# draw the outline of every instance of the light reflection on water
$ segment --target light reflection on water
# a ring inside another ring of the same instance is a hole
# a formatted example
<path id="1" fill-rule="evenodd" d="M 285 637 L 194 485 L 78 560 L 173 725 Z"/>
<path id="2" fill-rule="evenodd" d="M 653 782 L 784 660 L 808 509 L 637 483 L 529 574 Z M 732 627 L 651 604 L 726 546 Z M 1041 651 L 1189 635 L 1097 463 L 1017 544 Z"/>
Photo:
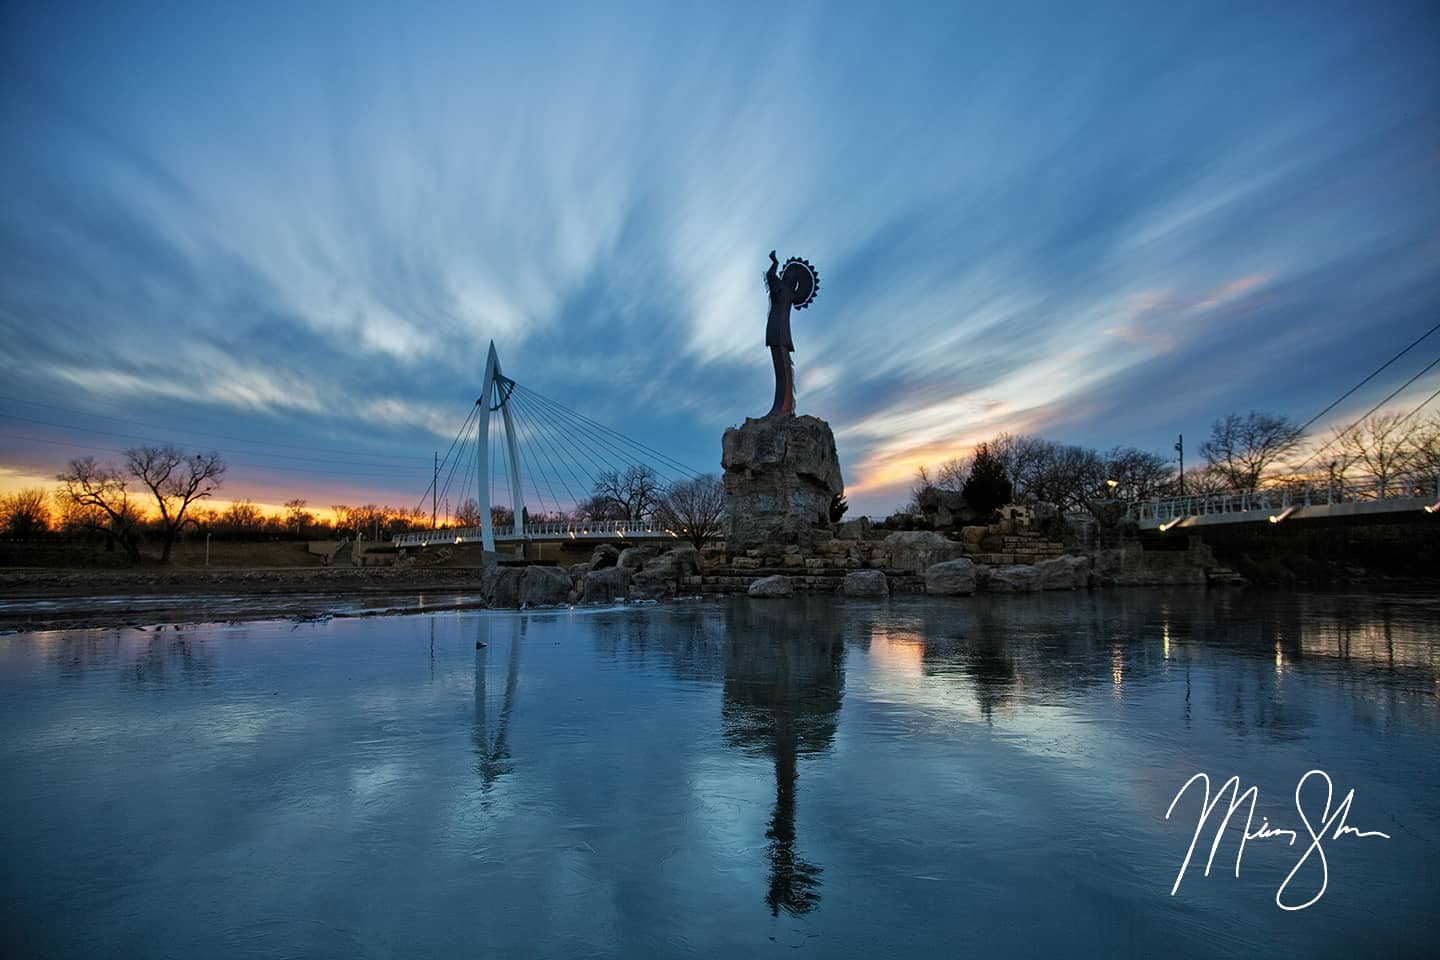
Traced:
<path id="1" fill-rule="evenodd" d="M 7 955 L 404 956 L 748 956 L 795 947 L 823 955 L 1377 955 L 1433 952 L 1440 781 L 1440 604 L 1427 598 L 1223 593 L 1184 590 L 858 603 L 823 597 L 533 613 L 459 613 L 337 621 L 29 634 L 0 638 L 0 929 Z M 1194 825 L 1163 819 L 1174 792 L 1197 770 L 1259 785 L 1262 813 L 1295 824 L 1293 785 L 1311 767 L 1357 793 L 1351 822 L 1395 839 L 1333 843 L 1327 896 L 1298 915 L 1277 910 L 1273 893 L 1299 852 L 1251 841 L 1237 881 L 1231 837 L 1207 879 L 1195 865 L 1175 898 L 1168 895 Z"/>

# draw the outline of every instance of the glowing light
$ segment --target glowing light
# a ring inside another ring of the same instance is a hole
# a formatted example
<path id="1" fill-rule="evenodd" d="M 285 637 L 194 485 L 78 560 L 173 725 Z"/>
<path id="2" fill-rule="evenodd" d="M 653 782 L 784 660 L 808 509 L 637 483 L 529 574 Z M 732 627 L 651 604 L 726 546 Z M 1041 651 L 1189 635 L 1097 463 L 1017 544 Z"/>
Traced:
<path id="1" fill-rule="evenodd" d="M 1432 514 L 1440 512 L 1440 501 L 1432 505 L 1423 506 L 1425 512 Z"/>
<path id="2" fill-rule="evenodd" d="M 1165 532 L 1181 522 L 1184 517 L 1176 517 L 1165 523 L 1160 524 L 1158 528 L 1160 532 Z"/>
<path id="3" fill-rule="evenodd" d="M 1168 660 L 1170 657 L 1170 638 L 1169 634 L 1168 623 L 1162 624 L 1162 654 L 1164 659 Z"/>
<path id="4" fill-rule="evenodd" d="M 1270 523 L 1279 523 L 1288 517 L 1296 508 L 1293 506 L 1287 508 L 1278 514 L 1272 515 L 1268 518 Z"/>

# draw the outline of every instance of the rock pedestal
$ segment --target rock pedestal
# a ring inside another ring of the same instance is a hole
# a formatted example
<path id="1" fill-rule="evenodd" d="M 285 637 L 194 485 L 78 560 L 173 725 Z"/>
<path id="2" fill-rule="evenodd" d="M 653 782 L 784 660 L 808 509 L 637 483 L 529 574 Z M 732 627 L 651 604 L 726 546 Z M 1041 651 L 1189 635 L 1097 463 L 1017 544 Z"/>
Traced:
<path id="1" fill-rule="evenodd" d="M 827 422 L 812 416 L 786 416 L 761 419 L 748 418 L 741 427 L 728 429 L 724 434 L 722 460 L 727 513 L 725 535 L 727 549 L 732 554 L 773 545 L 797 545 L 803 552 L 830 541 L 829 509 L 833 498 L 844 489 L 833 432 Z"/>

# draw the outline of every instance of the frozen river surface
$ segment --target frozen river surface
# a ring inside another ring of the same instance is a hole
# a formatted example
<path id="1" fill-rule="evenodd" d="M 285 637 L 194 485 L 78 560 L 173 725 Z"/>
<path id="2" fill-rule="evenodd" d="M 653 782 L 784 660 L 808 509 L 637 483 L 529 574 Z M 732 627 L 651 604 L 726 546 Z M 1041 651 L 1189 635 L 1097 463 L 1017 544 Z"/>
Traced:
<path id="1" fill-rule="evenodd" d="M 457 957 L 1440 956 L 1440 604 L 1426 597 L 1133 591 L 951 601 L 839 602 L 831 596 L 526 613 L 475 611 L 362 619 L 19 634 L 0 637 L 0 953 L 8 957 Z M 1296 830 L 1249 839 L 1235 876 L 1248 802 L 1225 831 L 1208 878 L 1204 866 L 1227 802 L 1210 818 L 1177 891 L 1171 894 L 1201 814 L 1203 783 L 1172 799 L 1197 772 L 1259 788 L 1252 829 Z M 1312 843 L 1307 818 L 1324 842 L 1280 888 Z M 1339 804 L 1354 789 L 1343 825 L 1386 837 L 1340 832 Z"/>

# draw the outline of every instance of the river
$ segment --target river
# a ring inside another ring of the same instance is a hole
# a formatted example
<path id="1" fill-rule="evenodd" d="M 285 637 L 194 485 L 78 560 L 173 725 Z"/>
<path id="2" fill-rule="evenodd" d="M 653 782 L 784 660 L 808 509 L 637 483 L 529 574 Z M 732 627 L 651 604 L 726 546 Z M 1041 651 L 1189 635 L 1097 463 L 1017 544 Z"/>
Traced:
<path id="1" fill-rule="evenodd" d="M 421 615 L 16 634 L 0 637 L 0 933 L 7 957 L 542 957 L 1337 956 L 1440 955 L 1440 801 L 1440 601 L 1427 596 L 1134 589 L 1092 593 L 864 602 L 817 596 L 530 612 L 460 611 Z M 1171 895 L 1200 817 L 1202 783 L 1170 803 L 1199 772 L 1259 788 L 1253 825 L 1298 832 L 1249 840 L 1235 876 L 1246 806 L 1226 830 L 1207 878 L 1205 863 L 1225 802 L 1196 841 L 1191 865 Z M 1297 811 L 1296 784 L 1314 769 L 1334 782 L 1330 814 L 1353 788 L 1345 825 L 1388 838 L 1322 830 L 1325 784 L 1312 774 Z M 1277 891 L 1311 843 L 1302 811 L 1325 840 L 1280 893 L 1292 909 L 1277 906 Z"/>

